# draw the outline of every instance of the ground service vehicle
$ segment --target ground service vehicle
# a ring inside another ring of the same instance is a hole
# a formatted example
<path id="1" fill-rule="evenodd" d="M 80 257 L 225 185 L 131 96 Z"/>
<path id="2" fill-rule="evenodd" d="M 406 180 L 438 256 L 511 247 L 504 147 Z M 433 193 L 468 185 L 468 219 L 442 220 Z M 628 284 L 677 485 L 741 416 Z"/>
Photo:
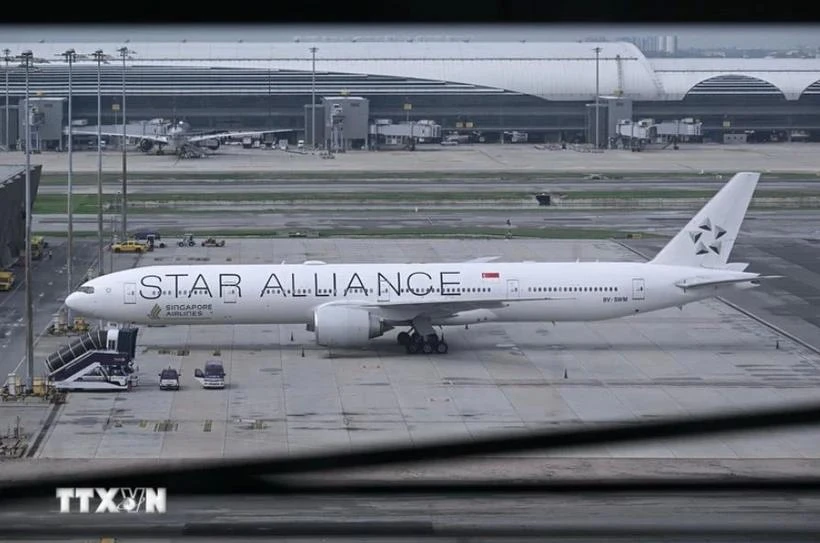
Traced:
<path id="1" fill-rule="evenodd" d="M 146 241 L 149 245 L 154 247 L 165 248 L 166 244 L 161 241 L 161 236 L 158 232 L 152 231 L 139 231 L 134 234 L 134 239 L 139 240 Z"/>
<path id="2" fill-rule="evenodd" d="M 47 247 L 48 243 L 47 243 L 42 236 L 31 236 L 31 258 L 35 260 L 40 259 L 43 254 L 43 250 Z"/>
<path id="3" fill-rule="evenodd" d="M 159 384 L 160 390 L 180 390 L 180 383 L 179 381 L 180 373 L 176 370 L 172 368 L 168 368 L 161 371 L 159 375 Z"/>
<path id="4" fill-rule="evenodd" d="M 197 368 L 194 374 L 196 378 L 205 389 L 222 389 L 226 386 L 224 381 L 225 373 L 222 363 L 218 361 L 210 361 L 206 363 L 204 370 Z"/>
<path id="5" fill-rule="evenodd" d="M 0 271 L 0 291 L 6 291 L 10 290 L 13 285 L 15 280 L 15 276 L 13 272 L 9 271 Z"/>
<path id="6" fill-rule="evenodd" d="M 191 247 L 195 246 L 195 242 L 193 239 L 193 234 L 187 233 L 186 233 L 183 238 L 183 239 L 178 242 L 178 246 L 181 247 L 187 246 Z"/>
<path id="7" fill-rule="evenodd" d="M 224 247 L 225 243 L 225 240 L 220 240 L 218 243 L 215 238 L 210 237 L 201 243 L 201 246 L 206 247 Z"/>
<path id="8" fill-rule="evenodd" d="M 127 252 L 140 253 L 149 251 L 151 248 L 148 243 L 145 243 L 141 241 L 133 240 L 128 240 L 112 244 L 111 249 L 113 252 L 118 253 Z"/>

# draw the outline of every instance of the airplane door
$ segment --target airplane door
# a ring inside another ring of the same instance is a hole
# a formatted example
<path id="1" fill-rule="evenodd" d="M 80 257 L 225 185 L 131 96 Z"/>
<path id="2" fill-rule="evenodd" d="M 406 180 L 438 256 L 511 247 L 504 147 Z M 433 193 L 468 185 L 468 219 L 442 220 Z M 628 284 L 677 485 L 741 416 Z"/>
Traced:
<path id="1" fill-rule="evenodd" d="M 124 304 L 136 304 L 136 288 L 135 283 L 124 283 Z"/>
<path id="2" fill-rule="evenodd" d="M 520 294 L 519 293 L 519 280 L 507 280 L 507 298 L 518 298 Z"/>
<path id="3" fill-rule="evenodd" d="M 225 288 L 224 299 L 224 303 L 236 303 L 237 299 L 237 287 L 233 286 L 229 286 Z"/>
<path id="4" fill-rule="evenodd" d="M 632 280 L 632 286 L 633 290 L 632 295 L 633 300 L 645 300 L 645 283 L 644 279 L 640 278 L 636 278 Z"/>
<path id="5" fill-rule="evenodd" d="M 390 288 L 391 288 L 381 276 L 379 276 L 379 282 L 378 287 L 379 291 L 378 298 L 378 302 L 390 302 Z"/>

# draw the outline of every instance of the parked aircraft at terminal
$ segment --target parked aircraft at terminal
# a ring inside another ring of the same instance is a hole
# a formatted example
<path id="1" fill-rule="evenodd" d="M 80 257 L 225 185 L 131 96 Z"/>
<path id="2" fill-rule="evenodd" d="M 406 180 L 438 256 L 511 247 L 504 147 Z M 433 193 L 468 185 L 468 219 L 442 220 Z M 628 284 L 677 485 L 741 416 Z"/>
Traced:
<path id="1" fill-rule="evenodd" d="M 480 258 L 466 262 L 414 264 L 329 264 L 317 261 L 276 265 L 171 265 L 142 267 L 103 275 L 85 283 L 65 301 L 71 309 L 86 316 L 125 323 L 156 324 L 305 324 L 321 346 L 346 347 L 360 346 L 394 328 L 408 327 L 396 337 L 409 353 L 447 353 L 448 345 L 433 327 L 491 322 L 543 322 L 603 320 L 676 307 L 731 291 L 753 288 L 767 277 L 744 271 L 749 264 L 727 262 L 761 174 L 737 173 L 650 262 L 496 263 L 494 258 Z"/>
<path id="2" fill-rule="evenodd" d="M 245 131 L 233 131 L 202 133 L 193 132 L 189 123 L 182 121 L 174 123 L 168 120 L 159 118 L 138 124 L 126 125 L 126 136 L 128 140 L 135 143 L 140 151 L 147 153 L 154 151 L 159 155 L 169 152 L 182 156 L 198 156 L 204 153 L 204 149 L 217 150 L 224 140 L 247 137 L 260 138 L 265 134 L 292 133 L 294 129 L 269 129 Z M 97 127 L 88 126 L 80 128 L 72 128 L 73 135 L 98 136 Z M 122 138 L 122 129 L 112 130 L 101 128 L 100 135 L 106 137 Z"/>

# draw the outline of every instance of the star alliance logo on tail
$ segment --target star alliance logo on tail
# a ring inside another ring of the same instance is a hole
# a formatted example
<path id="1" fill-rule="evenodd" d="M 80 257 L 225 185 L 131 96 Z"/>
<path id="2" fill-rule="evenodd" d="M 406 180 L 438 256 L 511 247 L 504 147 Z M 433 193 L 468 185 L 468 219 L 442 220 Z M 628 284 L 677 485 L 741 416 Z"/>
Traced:
<path id="1" fill-rule="evenodd" d="M 728 232 L 724 228 L 718 225 L 713 225 L 711 219 L 707 218 L 698 226 L 698 230 L 688 232 L 695 247 L 697 255 L 701 255 L 708 254 L 710 250 L 716 254 L 720 255 L 722 242 L 721 238 Z M 707 241 L 708 234 L 704 235 L 707 231 L 713 234 L 711 241 Z"/>
<path id="2" fill-rule="evenodd" d="M 150 319 L 155 320 L 159 319 L 160 317 L 161 307 L 159 304 L 155 304 L 152 309 L 147 315 Z"/>

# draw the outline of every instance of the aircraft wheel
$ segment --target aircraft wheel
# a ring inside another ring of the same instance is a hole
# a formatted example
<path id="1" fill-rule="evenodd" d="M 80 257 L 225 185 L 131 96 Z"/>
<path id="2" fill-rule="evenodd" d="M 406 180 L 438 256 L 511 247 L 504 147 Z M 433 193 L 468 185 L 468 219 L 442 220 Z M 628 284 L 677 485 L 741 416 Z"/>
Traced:
<path id="1" fill-rule="evenodd" d="M 448 351 L 448 344 L 444 341 L 440 341 L 436 346 L 436 352 L 439 354 L 446 354 Z"/>
<path id="2" fill-rule="evenodd" d="M 419 345 L 416 343 L 411 341 L 410 343 L 409 343 L 405 346 L 407 354 L 417 354 L 419 351 Z"/>
<path id="3" fill-rule="evenodd" d="M 419 341 L 421 337 L 418 333 L 414 331 L 410 334 L 410 338 L 412 342 L 417 342 Z"/>
<path id="4" fill-rule="evenodd" d="M 397 337 L 397 341 L 399 345 L 408 345 L 411 341 L 410 334 L 406 332 L 400 332 Z"/>
<path id="5" fill-rule="evenodd" d="M 425 342 L 422 348 L 422 352 L 425 354 L 432 354 L 434 351 L 434 346 L 427 342 Z"/>
<path id="6" fill-rule="evenodd" d="M 429 334 L 426 339 L 426 343 L 428 343 L 434 348 L 437 346 L 440 340 L 436 334 Z"/>

